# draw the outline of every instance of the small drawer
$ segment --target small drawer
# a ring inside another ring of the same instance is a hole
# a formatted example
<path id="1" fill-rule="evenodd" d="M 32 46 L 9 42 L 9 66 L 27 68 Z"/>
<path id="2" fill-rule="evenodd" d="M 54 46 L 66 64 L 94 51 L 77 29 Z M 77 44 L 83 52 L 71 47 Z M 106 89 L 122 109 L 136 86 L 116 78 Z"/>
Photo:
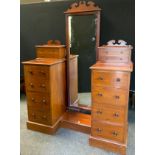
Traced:
<path id="1" fill-rule="evenodd" d="M 47 125 L 50 125 L 51 124 L 50 113 L 46 112 L 44 112 L 33 110 L 28 109 L 28 117 L 30 121 L 39 123 Z"/>
<path id="2" fill-rule="evenodd" d="M 102 107 L 105 105 L 103 104 L 115 105 L 122 106 L 126 106 L 128 103 L 128 92 L 127 90 L 117 89 L 97 87 L 93 88 L 92 89 L 92 99 L 93 107 Z"/>
<path id="3" fill-rule="evenodd" d="M 49 67 L 48 66 L 34 65 L 24 65 L 24 73 L 27 80 L 38 79 L 47 79 L 45 80 L 49 79 Z"/>
<path id="4" fill-rule="evenodd" d="M 128 57 L 112 56 L 102 56 L 101 58 L 100 56 L 100 61 L 106 63 L 129 63 L 130 62 L 130 58 Z"/>
<path id="5" fill-rule="evenodd" d="M 105 121 L 116 123 L 123 124 L 127 118 L 126 119 L 125 112 L 125 108 L 124 108 L 109 106 L 105 105 L 107 106 L 105 106 L 101 108 L 92 108 L 92 120 Z"/>
<path id="6" fill-rule="evenodd" d="M 117 88 L 128 89 L 129 87 L 129 85 L 130 73 L 124 72 L 114 71 L 116 72 L 105 71 L 101 71 L 93 70 L 92 73 L 92 87 L 97 86 L 103 86 Z"/>
<path id="7" fill-rule="evenodd" d="M 96 121 L 93 121 L 92 125 L 91 129 L 92 127 L 91 132 L 92 136 L 97 137 L 103 138 L 106 139 L 112 140 L 123 143 L 125 142 L 125 127 L 121 126 L 111 125 L 105 123 L 101 123 Z"/>
<path id="8" fill-rule="evenodd" d="M 46 80 L 39 80 L 35 79 L 37 80 L 29 80 L 31 81 L 27 80 L 26 81 L 26 88 L 28 91 L 41 92 L 49 92 L 49 82 Z"/>
<path id="9" fill-rule="evenodd" d="M 36 109 L 49 109 L 50 107 L 50 105 L 49 102 L 50 104 L 49 99 L 49 94 L 45 93 L 40 93 L 28 92 L 26 93 L 28 104 L 28 106 Z"/>

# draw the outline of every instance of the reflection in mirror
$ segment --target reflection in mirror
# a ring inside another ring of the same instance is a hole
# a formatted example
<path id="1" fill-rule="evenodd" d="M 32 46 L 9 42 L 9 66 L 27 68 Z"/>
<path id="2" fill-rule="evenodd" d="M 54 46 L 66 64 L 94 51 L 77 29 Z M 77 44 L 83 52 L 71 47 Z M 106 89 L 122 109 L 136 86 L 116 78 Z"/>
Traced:
<path id="1" fill-rule="evenodd" d="M 90 94 L 91 88 L 91 77 L 89 67 L 95 63 L 96 61 L 96 23 L 97 19 L 96 14 L 89 14 L 85 15 L 71 15 L 68 17 L 69 35 L 70 54 L 75 55 L 79 55 L 78 60 L 78 98 L 79 96 L 78 106 L 86 107 L 90 107 L 91 105 L 91 92 Z"/>

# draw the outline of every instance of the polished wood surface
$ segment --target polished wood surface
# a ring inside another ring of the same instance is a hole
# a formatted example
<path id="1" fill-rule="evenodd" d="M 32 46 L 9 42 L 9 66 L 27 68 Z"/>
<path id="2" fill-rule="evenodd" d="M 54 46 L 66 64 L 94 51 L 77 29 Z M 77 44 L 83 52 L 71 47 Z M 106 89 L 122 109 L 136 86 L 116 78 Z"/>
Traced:
<path id="1" fill-rule="evenodd" d="M 67 128 L 77 131 L 85 133 L 90 134 L 91 126 L 91 115 L 87 114 L 80 113 L 78 112 L 74 112 L 66 111 L 66 112 L 63 117 L 61 124 L 62 129 L 63 128 Z"/>
<path id="2" fill-rule="evenodd" d="M 27 127 L 30 129 L 40 131 L 46 133 L 52 133 L 57 129 L 56 124 L 60 124 L 56 121 L 60 120 L 60 119 L 65 112 L 66 108 L 66 64 L 65 59 L 39 58 L 32 60 L 23 63 L 24 65 L 24 71 L 26 87 L 26 91 L 28 112 L 28 120 Z M 49 126 L 44 126 L 47 125 Z"/>
<path id="3" fill-rule="evenodd" d="M 91 136 L 89 140 L 90 145 L 98 147 L 116 152 L 125 155 L 126 153 L 127 140 L 128 120 L 128 101 L 129 95 L 130 79 L 130 75 L 133 68 L 131 61 L 131 49 L 125 45 L 127 43 L 121 40 L 119 42 L 119 46 L 113 45 L 114 41 L 109 41 L 107 46 L 103 46 L 99 48 L 99 49 L 102 54 L 103 58 L 110 57 L 114 55 L 119 58 L 122 56 L 130 58 L 125 62 L 117 62 L 113 60 L 109 63 L 101 60 L 96 62 L 91 68 L 91 79 L 92 101 L 92 107 Z"/>

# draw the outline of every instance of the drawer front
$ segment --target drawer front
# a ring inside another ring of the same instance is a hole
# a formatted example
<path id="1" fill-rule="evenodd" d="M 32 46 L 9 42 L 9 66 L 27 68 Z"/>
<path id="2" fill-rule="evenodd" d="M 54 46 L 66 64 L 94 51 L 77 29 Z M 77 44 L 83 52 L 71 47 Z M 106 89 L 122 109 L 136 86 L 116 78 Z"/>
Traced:
<path id="1" fill-rule="evenodd" d="M 103 48 L 99 48 L 99 57 L 103 55 L 106 56 L 117 56 L 124 57 L 132 55 L 131 54 L 131 50 L 127 49 L 125 49 L 121 48 L 123 49 L 118 48 L 120 49 L 114 48 L 105 48 L 107 49 Z"/>
<path id="2" fill-rule="evenodd" d="M 131 60 L 130 59 L 129 57 L 125 57 L 113 56 L 100 56 L 100 60 L 101 62 L 110 63 L 127 63 Z"/>
<path id="3" fill-rule="evenodd" d="M 49 67 L 48 66 L 34 65 L 24 65 L 24 73 L 27 80 L 38 79 L 44 79 L 48 80 L 49 78 Z"/>
<path id="4" fill-rule="evenodd" d="M 97 86 L 103 86 L 117 88 L 128 89 L 129 87 L 129 82 L 130 74 L 126 72 L 121 72 L 117 71 L 113 72 L 108 72 L 108 71 L 106 72 L 94 70 L 92 72 L 92 87 Z"/>
<path id="5" fill-rule="evenodd" d="M 113 105 L 124 106 L 128 104 L 128 92 L 127 90 L 117 89 L 104 88 L 98 87 L 96 87 L 92 89 L 92 99 L 93 107 L 103 107 L 105 103 L 106 104 Z"/>
<path id="6" fill-rule="evenodd" d="M 125 114 L 125 108 L 114 107 L 110 106 L 105 106 L 101 108 L 93 108 L 92 111 L 92 120 L 105 121 L 116 123 L 120 123 L 120 124 L 124 123 L 126 119 Z"/>
<path id="7" fill-rule="evenodd" d="M 42 79 L 36 80 L 38 79 L 34 80 L 33 79 L 31 80 L 27 80 L 26 78 L 25 82 L 26 80 L 26 88 L 28 91 L 43 92 L 49 92 L 49 81 L 45 80 L 40 80 Z"/>
<path id="8" fill-rule="evenodd" d="M 116 141 L 119 142 L 120 142 L 124 143 L 125 139 L 125 128 L 121 126 L 120 126 L 105 124 L 98 122 L 94 122 L 93 121 L 92 126 L 91 132 L 92 136 L 97 137 L 103 138 Z"/>
<path id="9" fill-rule="evenodd" d="M 33 108 L 40 109 L 49 109 L 50 108 L 49 95 L 50 94 L 45 93 L 41 93 L 27 92 L 26 97 L 27 95 L 28 106 Z"/>
<path id="10" fill-rule="evenodd" d="M 43 124 L 48 125 L 52 124 L 51 123 L 50 114 L 49 112 L 43 112 L 34 110 L 30 110 L 29 108 L 28 113 L 28 117 L 30 121 Z"/>

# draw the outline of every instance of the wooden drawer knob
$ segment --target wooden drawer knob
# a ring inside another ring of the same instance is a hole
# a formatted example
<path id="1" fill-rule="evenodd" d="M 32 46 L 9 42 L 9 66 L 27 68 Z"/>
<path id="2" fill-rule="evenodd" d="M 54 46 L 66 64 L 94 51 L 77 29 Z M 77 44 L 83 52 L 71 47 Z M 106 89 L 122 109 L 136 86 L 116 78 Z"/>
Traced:
<path id="1" fill-rule="evenodd" d="M 35 102 L 35 99 L 33 98 L 30 100 L 33 102 Z"/>
<path id="2" fill-rule="evenodd" d="M 43 71 L 38 72 L 43 75 L 45 75 L 47 74 Z"/>
<path id="3" fill-rule="evenodd" d="M 42 103 L 46 103 L 46 100 L 44 99 L 43 98 Z"/>
<path id="4" fill-rule="evenodd" d="M 116 78 L 116 81 L 119 82 L 122 80 L 120 78 Z"/>
<path id="5" fill-rule="evenodd" d="M 114 136 L 118 136 L 118 134 L 115 130 L 114 132 L 112 132 L 113 137 Z"/>
<path id="6" fill-rule="evenodd" d="M 33 89 L 34 86 L 33 83 L 30 83 L 30 85 Z"/>
<path id="7" fill-rule="evenodd" d="M 45 88 L 47 86 L 45 84 L 41 84 L 40 86 L 41 88 Z"/>
<path id="8" fill-rule="evenodd" d="M 32 116 L 35 120 L 36 118 L 36 117 L 35 113 L 32 113 Z"/>
<path id="9" fill-rule="evenodd" d="M 96 111 L 97 114 L 102 114 L 102 111 Z"/>
<path id="10" fill-rule="evenodd" d="M 100 97 L 104 95 L 102 93 L 98 93 L 97 96 L 101 96 Z"/>
<path id="11" fill-rule="evenodd" d="M 29 71 L 30 74 L 33 75 L 33 71 Z"/>
<path id="12" fill-rule="evenodd" d="M 119 113 L 115 113 L 114 116 L 115 117 L 119 117 Z"/>
<path id="13" fill-rule="evenodd" d="M 98 128 L 97 127 L 96 132 L 102 132 L 102 129 Z"/>
<path id="14" fill-rule="evenodd" d="M 43 118 L 42 119 L 46 120 L 47 118 L 47 116 L 45 115 L 41 117 Z"/>
<path id="15" fill-rule="evenodd" d="M 103 80 L 103 77 L 99 77 L 96 79 L 100 80 Z"/>
<path id="16" fill-rule="evenodd" d="M 115 98 L 118 99 L 121 97 L 117 95 L 116 94 Z"/>

